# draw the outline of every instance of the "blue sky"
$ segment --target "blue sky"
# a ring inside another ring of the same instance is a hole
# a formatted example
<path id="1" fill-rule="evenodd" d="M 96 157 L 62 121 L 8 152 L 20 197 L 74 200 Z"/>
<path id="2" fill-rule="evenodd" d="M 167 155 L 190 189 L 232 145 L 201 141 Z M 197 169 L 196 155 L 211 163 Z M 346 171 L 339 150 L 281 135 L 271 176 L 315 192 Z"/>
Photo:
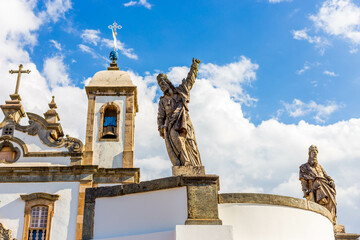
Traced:
<path id="1" fill-rule="evenodd" d="M 356 91 L 360 88 L 359 72 L 355 66 L 359 63 L 358 53 L 349 53 L 353 49 L 357 49 L 357 43 L 341 35 L 331 35 L 316 27 L 310 16 L 317 14 L 322 5 L 319 1 L 299 1 L 272 3 L 265 1 L 149 1 L 147 7 L 139 4 L 125 8 L 125 1 L 79 1 L 71 4 L 71 9 L 65 13 L 65 18 L 54 23 L 41 26 L 39 30 L 39 43 L 33 49 L 32 59 L 40 66 L 45 56 L 57 55 L 58 51 L 48 39 L 52 39 L 61 44 L 64 61 L 69 67 L 69 73 L 74 85 L 81 86 L 84 77 L 89 77 L 92 73 L 88 72 L 89 66 L 94 72 L 104 68 L 104 62 L 79 49 L 79 43 L 88 46 L 99 56 L 108 57 L 109 47 L 97 46 L 84 42 L 81 36 L 86 28 L 96 30 L 101 38 L 111 38 L 111 33 L 107 26 L 116 21 L 124 27 L 118 33 L 118 39 L 137 56 L 136 60 L 120 54 L 119 64 L 124 71 L 130 69 L 142 74 L 148 71 L 152 72 L 157 69 L 165 72 L 169 67 L 186 65 L 192 57 L 200 58 L 202 62 L 223 65 L 245 56 L 258 65 L 257 77 L 243 89 L 258 100 L 249 106 L 244 106 L 244 113 L 256 124 L 273 117 L 287 123 L 295 123 L 302 119 L 319 124 L 332 123 L 360 115 L 357 103 L 360 99 Z M 285 108 L 285 103 L 292 104 L 295 98 L 308 105 L 312 101 L 321 106 L 336 106 L 334 110 L 326 113 L 320 119 L 314 119 L 317 110 L 309 111 L 299 116 L 291 116 Z M 294 31 L 307 29 L 310 36 L 323 38 L 326 43 L 313 44 L 306 40 L 298 40 L 294 38 Z M 40 11 L 45 7 L 39 2 L 37 9 Z"/>
<path id="2" fill-rule="evenodd" d="M 164 71 L 176 85 L 186 75 L 193 56 L 201 60 L 198 79 L 191 93 L 190 113 L 194 126 L 201 156 L 207 172 L 220 175 L 221 192 L 257 192 L 277 194 L 302 198 L 302 194 L 298 174 L 298 167 L 307 160 L 307 148 L 314 143 L 319 149 L 319 161 L 336 182 L 338 205 L 338 219 L 340 224 L 345 224 L 348 232 L 359 232 L 360 218 L 360 147 L 360 111 L 359 104 L 360 75 L 358 47 L 360 43 L 360 0 L 299 0 L 185 1 L 128 0 L 124 1 L 96 0 L 81 1 L 61 0 L 13 0 L 0 2 L 0 102 L 3 103 L 14 90 L 16 77 L 8 74 L 9 69 L 16 69 L 20 63 L 33 72 L 22 77 L 20 93 L 25 111 L 41 114 L 46 111 L 52 95 L 54 95 L 65 134 L 85 140 L 87 101 L 84 86 L 97 71 L 105 70 L 109 62 L 108 56 L 112 48 L 112 34 L 108 27 L 115 21 L 123 27 L 118 33 L 119 58 L 118 63 L 121 70 L 128 71 L 138 88 L 139 112 L 136 117 L 135 148 L 135 167 L 141 167 L 141 180 L 152 179 L 171 175 L 171 165 L 166 152 L 164 143 L 158 134 L 156 125 L 157 103 L 160 91 L 156 83 L 156 74 Z"/>

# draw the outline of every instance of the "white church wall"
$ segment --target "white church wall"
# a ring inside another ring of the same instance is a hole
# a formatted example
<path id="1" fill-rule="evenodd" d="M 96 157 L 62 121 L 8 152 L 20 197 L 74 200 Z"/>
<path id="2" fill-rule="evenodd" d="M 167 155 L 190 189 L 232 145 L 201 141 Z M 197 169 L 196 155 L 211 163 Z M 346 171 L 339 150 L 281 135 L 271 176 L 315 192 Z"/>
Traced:
<path id="1" fill-rule="evenodd" d="M 177 226 L 176 227 L 175 234 L 176 240 L 197 240 L 201 239 L 212 240 L 233 240 L 233 228 L 232 226 L 220 225 L 179 225 Z"/>
<path id="2" fill-rule="evenodd" d="M 164 231 L 166 232 L 161 232 L 145 234 L 135 235 L 119 237 L 116 237 L 96 239 L 97 240 L 176 240 L 175 235 L 175 231 Z"/>
<path id="3" fill-rule="evenodd" d="M 311 211 L 296 208 L 281 206 L 254 204 L 232 203 L 225 204 L 219 204 L 219 218 L 223 221 L 223 225 L 233 225 L 234 239 L 238 240 L 244 239 L 249 240 L 259 240 L 263 239 L 270 240 L 301 240 L 305 239 L 310 240 L 329 240 L 334 239 L 333 226 L 329 219 L 322 215 Z"/>
<path id="4" fill-rule="evenodd" d="M 94 224 L 94 239 L 125 239 L 120 237 L 140 235 L 136 239 L 152 239 L 150 238 L 140 238 L 144 234 L 153 234 L 158 233 L 164 237 L 154 239 L 168 240 L 169 233 L 163 233 L 174 231 L 176 225 L 183 225 L 187 218 L 187 191 L 185 186 L 180 188 L 175 188 L 150 192 L 131 194 L 122 196 L 107 198 L 96 198 Z"/>
<path id="5" fill-rule="evenodd" d="M 29 194 L 37 192 L 42 192 L 61 195 L 55 203 L 54 214 L 51 225 L 51 230 L 50 235 L 52 240 L 75 239 L 76 229 L 77 208 L 78 204 L 79 184 L 78 182 L 47 182 L 45 183 L 0 183 L 0 221 L 6 229 L 11 229 L 13 238 L 22 239 L 24 224 L 24 219 L 25 201 L 21 200 L 20 195 L 23 194 Z"/>
<path id="6" fill-rule="evenodd" d="M 125 130 L 124 132 L 125 125 L 124 121 L 125 117 L 125 108 L 126 96 L 96 96 L 95 103 L 94 131 L 93 138 L 94 136 L 93 143 L 93 163 L 103 168 L 122 168 L 122 163 L 124 146 Z M 117 104 L 120 108 L 119 131 L 119 141 L 116 142 L 112 141 L 99 141 L 99 132 L 100 114 L 100 110 L 102 106 L 109 102 L 113 102 Z"/>
<path id="7" fill-rule="evenodd" d="M 14 131 L 14 137 L 18 138 L 24 142 L 27 146 L 29 152 L 66 152 L 69 150 L 64 147 L 60 148 L 58 148 L 50 147 L 42 143 L 38 135 L 35 135 L 33 136 L 23 132 L 19 131 L 15 130 L 17 131 Z"/>

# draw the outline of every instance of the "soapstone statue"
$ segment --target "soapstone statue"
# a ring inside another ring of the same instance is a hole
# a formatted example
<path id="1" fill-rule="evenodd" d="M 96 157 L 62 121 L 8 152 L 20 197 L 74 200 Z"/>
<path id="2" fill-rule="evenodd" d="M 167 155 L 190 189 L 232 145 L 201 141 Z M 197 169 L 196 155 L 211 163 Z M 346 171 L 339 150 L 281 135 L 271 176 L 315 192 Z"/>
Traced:
<path id="1" fill-rule="evenodd" d="M 202 164 L 195 136 L 194 128 L 188 112 L 188 104 L 190 100 L 190 92 L 196 80 L 200 60 L 193 58 L 191 68 L 186 79 L 183 79 L 181 84 L 176 87 L 171 83 L 166 74 L 160 73 L 157 77 L 157 81 L 164 95 L 160 98 L 158 108 L 158 118 L 157 116 L 158 129 L 161 137 L 164 138 L 168 154 L 173 166 L 202 166 Z"/>
<path id="2" fill-rule="evenodd" d="M 333 224 L 336 225 L 336 195 L 335 184 L 332 178 L 329 176 L 318 162 L 317 158 L 318 150 L 315 145 L 310 145 L 308 153 L 309 155 L 308 162 L 300 166 L 299 178 L 302 185 L 302 189 L 304 193 L 304 197 L 308 200 L 313 201 L 319 204 L 324 206 L 331 212 L 333 220 Z"/>

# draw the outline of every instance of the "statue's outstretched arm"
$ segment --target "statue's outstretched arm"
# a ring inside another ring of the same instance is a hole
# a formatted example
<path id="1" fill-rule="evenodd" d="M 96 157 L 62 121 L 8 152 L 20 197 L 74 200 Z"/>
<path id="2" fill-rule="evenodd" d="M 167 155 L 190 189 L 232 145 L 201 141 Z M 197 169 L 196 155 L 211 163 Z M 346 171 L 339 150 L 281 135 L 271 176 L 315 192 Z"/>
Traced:
<path id="1" fill-rule="evenodd" d="M 198 59 L 193 58 L 191 67 L 186 79 L 183 80 L 179 87 L 184 89 L 181 90 L 185 90 L 188 93 L 192 88 L 195 82 L 197 75 L 198 69 L 199 63 L 200 65 L 200 60 Z"/>

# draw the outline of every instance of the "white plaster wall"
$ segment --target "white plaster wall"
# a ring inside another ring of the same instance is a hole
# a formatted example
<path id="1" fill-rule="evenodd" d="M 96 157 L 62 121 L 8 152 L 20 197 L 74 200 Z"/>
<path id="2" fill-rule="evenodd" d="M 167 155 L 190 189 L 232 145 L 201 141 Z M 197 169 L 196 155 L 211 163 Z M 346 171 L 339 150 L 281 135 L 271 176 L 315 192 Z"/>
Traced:
<path id="1" fill-rule="evenodd" d="M 120 237 L 96 239 L 99 240 L 175 240 L 175 231 L 164 231 L 166 232 L 161 232 L 146 234 L 135 235 L 127 236 Z"/>
<path id="2" fill-rule="evenodd" d="M 296 208 L 281 206 L 254 204 L 247 204 L 234 203 L 230 204 L 219 204 L 219 218 L 223 221 L 223 225 L 233 225 L 234 240 L 264 240 L 290 240 L 334 240 L 333 226 L 329 219 L 320 214 L 314 212 Z"/>
<path id="3" fill-rule="evenodd" d="M 60 198 L 55 203 L 54 215 L 52 220 L 50 236 L 51 236 L 51 240 L 62 240 L 66 239 L 68 240 L 75 239 L 76 229 L 76 223 L 78 202 L 79 186 L 79 182 L 49 182 L 45 183 L 0 183 L 0 222 L 3 223 L 4 227 L 12 230 L 13 233 L 12 238 L 22 239 L 24 223 L 24 216 L 25 202 L 20 197 L 21 194 L 28 194 L 38 192 L 43 192 L 60 195 Z"/>
<path id="4" fill-rule="evenodd" d="M 14 137 L 16 137 L 20 139 L 27 145 L 29 153 L 30 152 L 57 152 L 68 151 L 65 147 L 59 148 L 50 147 L 42 143 L 38 135 L 33 136 L 23 132 L 16 130 L 14 132 Z"/>
<path id="5" fill-rule="evenodd" d="M 97 198 L 95 205 L 94 232 L 94 239 L 128 239 L 122 237 L 163 232 L 174 231 L 176 225 L 183 225 L 187 218 L 187 194 L 186 187 L 169 189 L 144 193 L 131 194 L 122 196 L 107 198 Z M 164 240 L 169 238 L 159 238 Z M 143 238 L 133 238 L 136 239 L 145 239 Z"/>
<path id="6" fill-rule="evenodd" d="M 14 142 L 10 141 L 13 145 L 15 147 L 19 148 L 21 154 L 19 158 L 16 162 L 10 164 L 6 163 L 0 163 L 0 168 L 1 166 L 8 167 L 14 167 L 37 166 L 70 166 L 71 162 L 70 157 L 23 157 L 23 152 L 21 146 Z M 21 138 L 26 144 L 28 148 L 29 152 L 42 152 L 55 151 L 53 152 L 60 151 L 69 151 L 65 148 L 52 148 L 48 147 L 40 142 L 38 136 L 28 136 L 25 138 Z M 15 131 L 18 135 L 19 131 Z M 20 133 L 24 135 L 24 133 Z M 19 136 L 15 136 L 19 138 Z"/>
<path id="7" fill-rule="evenodd" d="M 122 162 L 124 146 L 124 142 L 125 130 L 124 132 L 125 124 L 125 110 L 126 96 L 96 96 L 95 103 L 95 111 L 93 135 L 93 164 L 98 165 L 103 168 L 122 168 Z M 99 132 L 100 114 L 100 110 L 102 106 L 109 102 L 113 102 L 117 104 L 120 108 L 119 131 L 120 136 L 118 142 L 108 141 L 99 141 Z"/>
<path id="8" fill-rule="evenodd" d="M 233 227 L 231 226 L 219 225 L 178 225 L 175 230 L 176 240 L 197 240 L 201 239 L 212 240 L 233 240 Z"/>

